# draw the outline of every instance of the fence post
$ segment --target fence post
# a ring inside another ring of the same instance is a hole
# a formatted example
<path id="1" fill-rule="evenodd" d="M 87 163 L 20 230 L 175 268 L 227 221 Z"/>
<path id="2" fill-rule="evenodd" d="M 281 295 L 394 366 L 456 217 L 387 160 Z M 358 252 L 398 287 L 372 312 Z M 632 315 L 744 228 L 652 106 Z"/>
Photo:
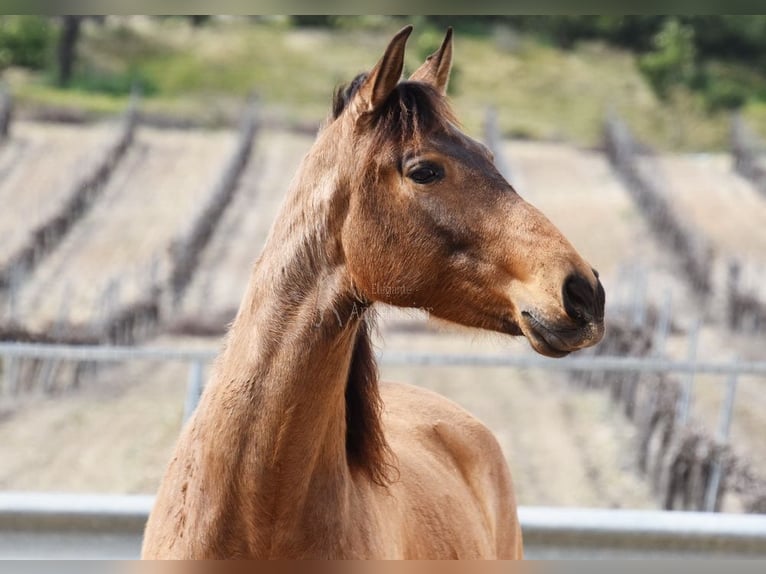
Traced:
<path id="1" fill-rule="evenodd" d="M 725 399 L 722 406 L 717 437 L 719 445 L 723 445 L 728 442 L 733 416 L 734 403 L 738 381 L 738 373 L 734 372 L 729 375 Z M 705 501 L 705 510 L 709 512 L 714 512 L 717 504 L 721 478 L 723 469 L 720 454 L 718 454 L 714 461 L 710 480 L 708 484 Z M 734 362 L 736 363 L 740 360 L 735 357 Z"/>
<path id="2" fill-rule="evenodd" d="M 665 349 L 672 313 L 672 295 L 669 289 L 665 289 L 663 301 L 657 323 L 657 327 L 654 335 L 653 350 L 653 356 L 658 357 L 663 357 L 665 353 Z"/>
<path id="3" fill-rule="evenodd" d="M 731 151 L 734 157 L 734 170 L 745 178 L 749 180 L 760 193 L 766 194 L 766 168 L 759 164 L 759 157 L 763 152 L 764 147 L 762 142 L 754 131 L 747 126 L 741 116 L 737 114 L 732 118 L 731 133 Z"/>
<path id="4" fill-rule="evenodd" d="M 10 134 L 10 128 L 12 117 L 12 101 L 11 96 L 5 85 L 0 85 L 0 143 L 8 138 Z"/>
<path id="5" fill-rule="evenodd" d="M 695 376 L 695 371 L 693 370 L 687 374 L 684 386 L 681 401 L 678 410 L 678 422 L 679 426 L 683 426 L 687 422 L 693 397 L 693 391 Z M 699 334 L 701 327 L 701 322 L 698 318 L 694 323 L 690 331 L 687 359 L 692 364 L 696 363 L 699 338 Z"/>
<path id="6" fill-rule="evenodd" d="M 647 277 L 647 270 L 641 266 L 634 267 L 633 288 L 632 315 L 633 326 L 637 328 L 644 325 L 646 317 Z"/>
<path id="7" fill-rule="evenodd" d="M 25 270 L 22 264 L 15 264 L 8 271 L 8 280 L 5 305 L 6 320 L 11 323 L 17 322 L 18 306 L 18 302 L 19 294 L 24 277 Z"/>
<path id="8" fill-rule="evenodd" d="M 198 404 L 204 385 L 204 365 L 202 360 L 197 359 L 190 363 L 185 403 L 184 414 L 184 423 L 188 420 Z"/>
<path id="9" fill-rule="evenodd" d="M 18 386 L 19 362 L 21 359 L 13 356 L 5 355 L 3 359 L 3 364 L 4 392 L 6 396 L 13 396 L 17 394 Z"/>
<path id="10" fill-rule="evenodd" d="M 513 184 L 515 179 L 512 176 L 512 171 L 505 156 L 502 143 L 502 136 L 500 132 L 497 111 L 493 106 L 488 106 L 486 110 L 484 131 L 485 135 L 485 142 L 494 155 L 494 162 L 497 169 L 507 181 Z"/>
<path id="11" fill-rule="evenodd" d="M 40 382 L 44 394 L 50 394 L 53 389 L 56 377 L 61 361 L 57 359 L 49 359 L 51 360 L 44 361 L 42 367 L 39 377 Z"/>

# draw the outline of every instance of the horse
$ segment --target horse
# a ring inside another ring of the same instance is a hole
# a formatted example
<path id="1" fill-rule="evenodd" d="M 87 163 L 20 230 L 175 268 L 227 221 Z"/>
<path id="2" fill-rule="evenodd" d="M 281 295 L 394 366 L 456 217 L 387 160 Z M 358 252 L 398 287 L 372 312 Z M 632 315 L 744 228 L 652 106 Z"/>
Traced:
<path id="1" fill-rule="evenodd" d="M 496 169 L 490 150 L 461 131 L 446 95 L 453 51 L 451 28 L 441 45 L 407 80 L 401 80 L 410 25 L 395 35 L 374 67 L 334 93 L 332 111 L 301 164 L 252 272 L 242 301 L 197 408 L 180 435 L 145 530 L 141 557 L 192 559 L 523 558 L 522 541 L 510 471 L 496 439 L 480 421 L 441 395 L 413 386 L 380 382 L 370 338 L 370 313 L 376 303 L 426 309 L 441 320 L 525 338 L 541 354 L 557 358 L 598 342 L 603 335 L 604 291 L 597 274 L 546 217 L 522 199 Z"/>

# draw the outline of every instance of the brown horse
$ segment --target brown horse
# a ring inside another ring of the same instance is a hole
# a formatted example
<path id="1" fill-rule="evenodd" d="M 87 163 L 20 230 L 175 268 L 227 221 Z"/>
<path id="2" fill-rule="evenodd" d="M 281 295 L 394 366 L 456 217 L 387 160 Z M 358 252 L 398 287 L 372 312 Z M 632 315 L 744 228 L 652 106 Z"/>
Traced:
<path id="1" fill-rule="evenodd" d="M 604 293 L 594 271 L 543 214 L 523 201 L 500 175 L 487 148 L 460 132 L 444 96 L 452 60 L 451 30 L 439 49 L 406 81 L 400 82 L 405 45 L 410 26 L 396 35 L 375 67 L 335 94 L 333 113 L 305 158 L 253 272 L 242 304 L 196 412 L 182 433 L 145 531 L 144 558 L 520 558 L 522 546 L 510 473 L 493 434 L 460 407 L 433 393 L 405 385 L 379 384 L 367 327 L 367 311 L 378 301 L 400 306 L 428 308 L 435 316 L 465 325 L 526 337 L 537 352 L 558 357 L 595 343 L 602 337 Z"/>

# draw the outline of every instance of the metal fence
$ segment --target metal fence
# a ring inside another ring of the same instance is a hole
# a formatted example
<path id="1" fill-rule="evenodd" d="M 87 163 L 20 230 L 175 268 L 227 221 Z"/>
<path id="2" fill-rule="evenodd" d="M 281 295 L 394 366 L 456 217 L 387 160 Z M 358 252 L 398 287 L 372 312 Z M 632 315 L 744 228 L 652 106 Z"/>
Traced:
<path id="1" fill-rule="evenodd" d="M 731 384 L 731 376 L 748 375 L 766 376 L 766 361 L 714 361 L 691 358 L 679 360 L 658 357 L 652 358 L 612 356 L 584 356 L 553 359 L 531 354 L 508 355 L 458 354 L 404 352 L 390 352 L 379 353 L 378 360 L 382 366 L 442 366 L 532 368 L 568 372 L 585 372 L 602 371 L 632 373 L 658 373 L 707 374 L 729 376 L 728 380 Z M 18 373 L 15 368 L 16 361 L 24 359 L 95 362 L 148 361 L 178 361 L 188 363 L 189 367 L 186 401 L 186 416 L 190 414 L 196 405 L 204 384 L 204 370 L 217 354 L 217 350 L 118 346 L 78 346 L 29 343 L 0 343 L 0 356 L 3 366 L 0 392 L 10 393 L 16 386 Z"/>
<path id="2" fill-rule="evenodd" d="M 766 558 L 766 516 L 653 511 L 628 511 L 526 507 L 519 509 L 528 557 L 536 558 L 615 558 L 660 557 L 728 558 L 733 557 Z M 0 557 L 73 558 L 130 558 L 138 555 L 143 527 L 153 499 L 146 496 L 96 496 L 0 493 Z M 766 361 L 746 362 L 742 361 L 676 360 L 656 357 L 582 356 L 555 360 L 531 354 L 515 355 L 442 354 L 406 352 L 386 352 L 379 355 L 381 366 L 449 366 L 530 368 L 570 372 L 679 373 L 690 375 L 704 373 L 722 376 L 722 383 L 740 375 L 766 376 Z M 18 343 L 0 343 L 0 354 L 3 367 L 0 391 L 8 393 L 13 387 L 14 362 L 26 359 L 97 362 L 150 361 L 181 361 L 189 365 L 185 412 L 188 417 L 195 407 L 204 384 L 205 368 L 217 354 L 216 350 L 143 347 L 71 346 Z"/>
<path id="3" fill-rule="evenodd" d="M 766 516 L 673 512 L 532 507 L 520 507 L 519 512 L 525 543 L 526 557 L 564 559 L 595 558 L 766 558 Z M 133 495 L 118 496 L 26 493 L 1 493 L 0 498 L 0 558 L 58 558 L 131 559 L 139 556 L 143 528 L 153 503 L 153 497 Z"/>

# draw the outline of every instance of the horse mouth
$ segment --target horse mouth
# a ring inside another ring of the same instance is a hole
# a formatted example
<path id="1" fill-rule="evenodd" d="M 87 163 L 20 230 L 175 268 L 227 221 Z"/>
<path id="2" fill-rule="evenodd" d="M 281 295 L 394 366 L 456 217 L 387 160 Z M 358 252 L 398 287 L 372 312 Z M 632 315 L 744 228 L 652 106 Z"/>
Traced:
<path id="1" fill-rule="evenodd" d="M 534 350 L 542 355 L 554 358 L 561 358 L 567 356 L 573 351 L 581 348 L 581 345 L 572 345 L 566 342 L 562 337 L 563 336 L 568 338 L 576 334 L 577 330 L 568 329 L 560 331 L 557 331 L 551 328 L 528 311 L 523 311 L 522 316 L 524 319 L 523 333 L 526 337 Z"/>

